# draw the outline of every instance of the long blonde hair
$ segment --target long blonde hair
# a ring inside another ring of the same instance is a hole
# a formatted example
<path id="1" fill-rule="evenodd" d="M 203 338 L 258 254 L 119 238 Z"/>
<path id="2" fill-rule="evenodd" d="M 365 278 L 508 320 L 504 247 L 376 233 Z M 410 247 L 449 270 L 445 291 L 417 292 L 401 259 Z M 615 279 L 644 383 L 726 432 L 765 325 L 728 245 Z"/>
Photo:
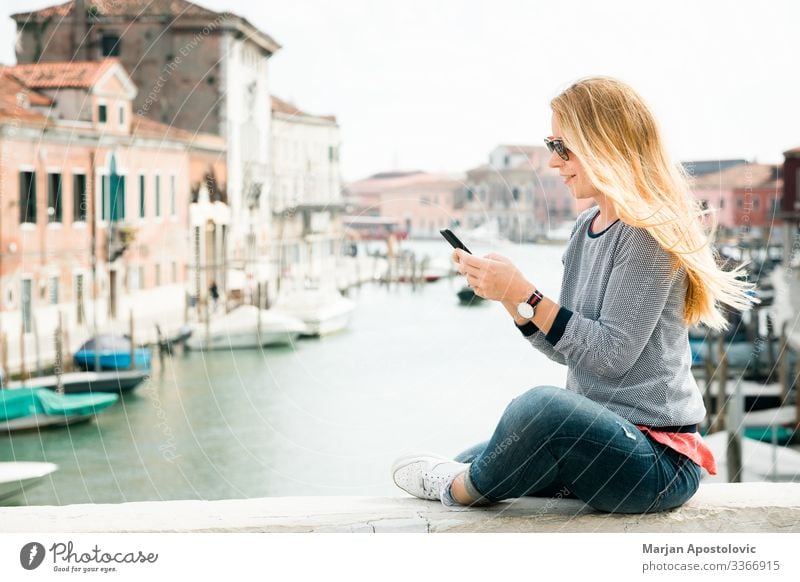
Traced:
<path id="1" fill-rule="evenodd" d="M 716 331 L 726 330 L 729 324 L 720 306 L 724 304 L 741 311 L 748 310 L 756 300 L 747 294 L 755 285 L 745 280 L 745 264 L 727 272 L 720 267 L 720 255 L 712 245 L 718 226 L 714 212 L 703 208 L 691 192 L 686 171 L 669 161 L 656 120 L 641 97 L 627 84 L 609 77 L 592 77 L 579 80 L 552 100 L 551 107 L 561 129 L 566 147 L 578 156 L 592 184 L 608 199 L 623 222 L 647 230 L 664 250 L 672 255 L 674 272 L 684 266 L 688 280 L 684 318 L 688 326 L 702 324 Z M 704 218 L 709 213 L 711 217 L 710 229 Z"/>

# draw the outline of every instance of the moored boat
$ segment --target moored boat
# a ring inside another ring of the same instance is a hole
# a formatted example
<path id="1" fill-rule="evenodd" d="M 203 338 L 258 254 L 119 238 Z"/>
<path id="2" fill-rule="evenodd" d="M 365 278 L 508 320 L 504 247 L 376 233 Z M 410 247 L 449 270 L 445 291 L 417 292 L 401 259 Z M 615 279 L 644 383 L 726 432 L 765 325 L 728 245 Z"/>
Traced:
<path id="1" fill-rule="evenodd" d="M 63 426 L 91 419 L 98 412 L 117 402 L 119 397 L 115 394 L 58 394 L 44 388 L 0 389 L 0 433 L 43 428 L 49 426 Z"/>
<path id="2" fill-rule="evenodd" d="M 342 296 L 337 290 L 306 289 L 292 292 L 292 294 L 281 297 L 276 303 L 272 310 L 292 316 L 302 321 L 306 325 L 302 335 L 309 336 L 322 336 L 343 330 L 348 327 L 351 317 L 356 305 L 353 301 Z"/>
<path id="3" fill-rule="evenodd" d="M 149 372 L 142 370 L 122 370 L 118 371 L 92 372 L 76 372 L 61 374 L 61 383 L 66 394 L 73 394 L 89 392 L 118 393 L 126 392 L 135 388 L 149 377 Z M 53 375 L 36 377 L 21 381 L 8 382 L 6 387 L 10 389 L 23 388 L 46 388 L 50 390 L 56 390 L 58 386 L 58 376 Z"/>
<path id="4" fill-rule="evenodd" d="M 84 370 L 95 370 L 96 363 L 99 362 L 100 370 L 125 370 L 133 368 L 145 370 L 149 369 L 151 364 L 152 352 L 149 347 L 136 347 L 134 351 L 134 366 L 131 366 L 131 342 L 129 336 L 114 334 L 100 334 L 90 339 L 81 346 L 74 356 L 75 365 Z"/>
<path id="5" fill-rule="evenodd" d="M 52 463 L 38 462 L 0 462 L 0 502 L 4 501 L 19 494 L 42 481 L 46 477 L 58 469 L 57 465 Z"/>
<path id="6" fill-rule="evenodd" d="M 264 346 L 289 345 L 307 328 L 298 318 L 273 310 L 263 310 L 251 305 L 243 305 L 220 317 L 209 322 L 207 330 L 205 324 L 197 324 L 186 342 L 187 347 L 194 350 L 210 350 L 244 348 L 254 348 Z"/>

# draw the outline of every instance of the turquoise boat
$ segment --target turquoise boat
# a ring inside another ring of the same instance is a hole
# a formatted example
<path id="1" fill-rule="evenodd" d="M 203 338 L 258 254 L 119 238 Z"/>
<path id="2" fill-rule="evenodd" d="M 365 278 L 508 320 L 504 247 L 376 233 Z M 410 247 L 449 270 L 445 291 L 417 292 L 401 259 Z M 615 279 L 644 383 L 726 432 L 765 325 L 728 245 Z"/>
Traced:
<path id="1" fill-rule="evenodd" d="M 44 388 L 0 389 L 0 433 L 53 426 L 63 426 L 91 419 L 95 414 L 117 402 L 119 395 L 106 393 L 94 394 L 79 394 L 63 395 Z"/>

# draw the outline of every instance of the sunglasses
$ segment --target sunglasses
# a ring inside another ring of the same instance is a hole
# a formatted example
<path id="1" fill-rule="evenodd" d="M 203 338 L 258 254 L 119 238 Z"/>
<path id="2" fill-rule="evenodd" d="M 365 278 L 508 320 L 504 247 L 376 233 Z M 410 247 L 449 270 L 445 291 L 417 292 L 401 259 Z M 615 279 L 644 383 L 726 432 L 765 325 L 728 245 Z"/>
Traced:
<path id="1" fill-rule="evenodd" d="M 569 159 L 569 150 L 565 147 L 562 139 L 558 138 L 554 139 L 546 138 L 544 140 L 546 146 L 551 153 L 555 151 L 563 160 L 568 161 Z"/>

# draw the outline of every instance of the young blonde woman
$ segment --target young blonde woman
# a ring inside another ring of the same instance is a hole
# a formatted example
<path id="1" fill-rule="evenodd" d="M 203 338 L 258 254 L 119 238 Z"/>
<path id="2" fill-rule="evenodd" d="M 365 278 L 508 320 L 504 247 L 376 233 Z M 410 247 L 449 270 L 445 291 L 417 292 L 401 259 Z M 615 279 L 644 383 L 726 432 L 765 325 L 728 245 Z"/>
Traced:
<path id="1" fill-rule="evenodd" d="M 525 339 L 551 359 L 569 367 L 565 389 L 541 385 L 511 400 L 489 441 L 470 448 L 452 460 L 428 454 L 399 458 L 392 468 L 395 483 L 412 495 L 454 507 L 489 503 L 522 496 L 572 495 L 600 511 L 631 513 L 662 511 L 684 504 L 697 490 L 702 468 L 715 475 L 715 461 L 696 429 L 706 414 L 702 398 L 692 374 L 688 327 L 699 323 L 718 331 L 727 327 L 723 304 L 742 311 L 751 308 L 751 284 L 742 279 L 742 270 L 722 271 L 710 241 L 716 226 L 713 216 L 709 234 L 705 212 L 689 191 L 683 172 L 669 160 L 654 116 L 638 94 L 627 85 L 612 78 L 594 77 L 578 81 L 552 100 L 552 136 L 544 141 L 552 153 L 549 165 L 558 170 L 576 199 L 594 198 L 597 205 L 579 215 L 563 257 L 564 274 L 558 302 L 546 296 L 507 259 L 494 253 L 481 258 L 456 250 L 452 258 L 477 295 L 503 303 Z"/>

